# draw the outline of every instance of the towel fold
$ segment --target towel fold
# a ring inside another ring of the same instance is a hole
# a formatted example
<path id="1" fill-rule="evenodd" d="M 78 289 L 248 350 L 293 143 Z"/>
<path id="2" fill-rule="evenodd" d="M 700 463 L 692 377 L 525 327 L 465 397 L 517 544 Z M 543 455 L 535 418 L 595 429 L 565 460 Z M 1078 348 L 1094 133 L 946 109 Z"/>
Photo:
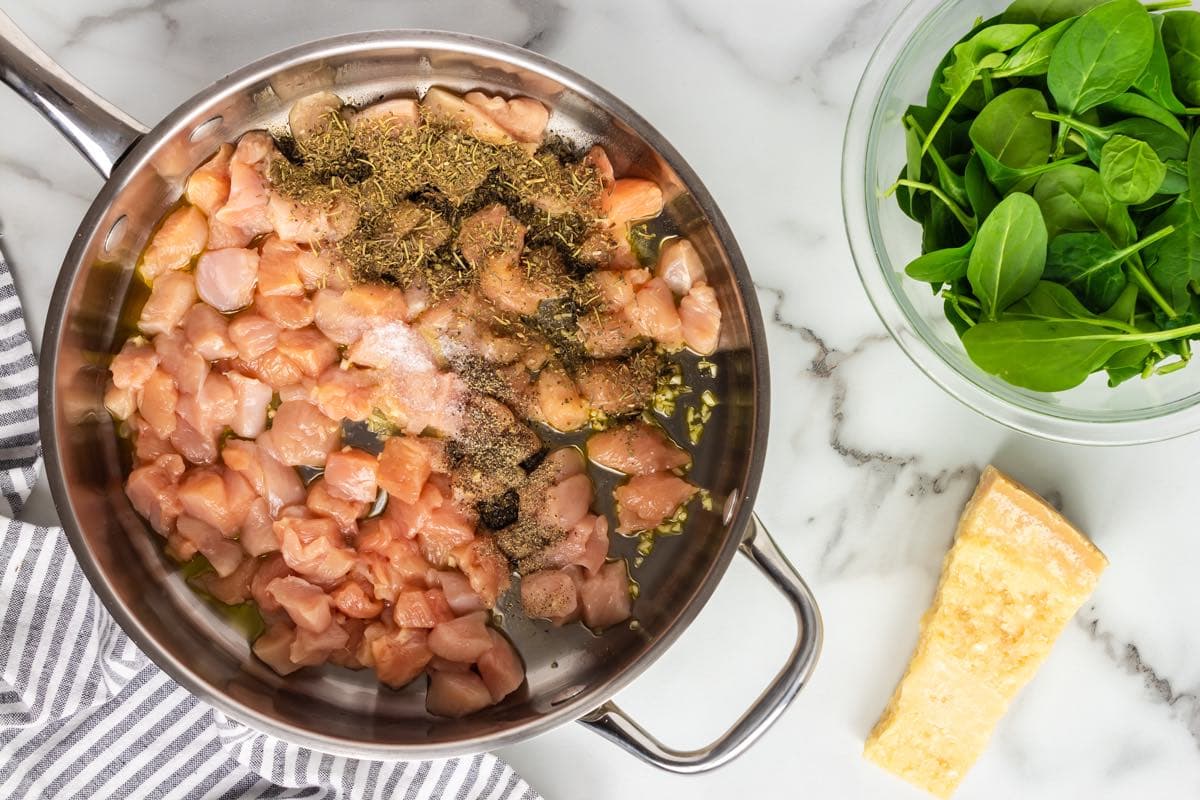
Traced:
<path id="1" fill-rule="evenodd" d="M 112 620 L 87 583 L 61 530 L 15 521 L 41 469 L 37 405 L 37 366 L 9 268 L 0 254 L 0 509 L 3 540 L 0 549 L 0 798 L 114 798 L 277 798 L 378 799 L 539 800 L 538 795 L 508 766 L 491 754 L 442 761 L 386 762 L 337 757 L 296 746 L 247 728 L 189 694 L 146 658 Z"/>

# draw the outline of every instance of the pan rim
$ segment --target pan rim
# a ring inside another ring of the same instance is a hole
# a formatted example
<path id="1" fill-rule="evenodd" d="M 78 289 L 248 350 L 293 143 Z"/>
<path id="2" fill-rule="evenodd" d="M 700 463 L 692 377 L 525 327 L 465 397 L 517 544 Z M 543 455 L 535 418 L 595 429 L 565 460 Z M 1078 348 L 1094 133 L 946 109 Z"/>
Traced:
<path id="1" fill-rule="evenodd" d="M 39 380 L 39 413 L 46 473 L 64 531 L 83 572 L 113 619 L 147 657 L 187 691 L 239 722 L 282 739 L 326 753 L 351 757 L 426 759 L 468 755 L 523 741 L 579 718 L 610 699 L 649 668 L 695 620 L 727 570 L 749 526 L 765 460 L 769 424 L 770 386 L 765 328 L 753 281 L 730 226 L 701 180 L 675 148 L 647 120 L 606 89 L 553 60 L 511 44 L 469 34 L 429 29 L 389 29 L 347 34 L 319 39 L 266 55 L 225 76 L 183 102 L 145 134 L 119 162 L 80 222 L 60 269 L 47 312 Z M 644 139 L 672 169 L 705 215 L 728 258 L 747 322 L 755 388 L 753 430 L 736 511 L 726 526 L 726 540 L 698 586 L 667 629 L 629 664 L 608 680 L 584 690 L 547 713 L 497 731 L 438 743 L 380 744 L 351 739 L 285 723 L 244 705 L 167 653 L 119 599 L 91 552 L 70 499 L 60 461 L 56 421 L 59 407 L 55 387 L 66 305 L 84 268 L 83 257 L 100 232 L 99 224 L 128 179 L 148 166 L 150 158 L 200 109 L 220 98 L 283 71 L 321 59 L 390 48 L 429 48 L 495 59 L 554 80 L 611 113 Z"/>

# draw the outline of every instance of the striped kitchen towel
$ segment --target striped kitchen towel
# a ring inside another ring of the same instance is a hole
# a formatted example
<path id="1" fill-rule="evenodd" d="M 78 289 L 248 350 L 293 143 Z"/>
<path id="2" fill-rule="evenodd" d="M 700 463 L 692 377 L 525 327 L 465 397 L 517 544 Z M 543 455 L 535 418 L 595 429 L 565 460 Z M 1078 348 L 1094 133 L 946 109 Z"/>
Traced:
<path id="1" fill-rule="evenodd" d="M 285 743 L 240 725 L 191 695 L 154 666 L 117 627 L 85 581 L 61 530 L 0 518 L 3 540 L 0 544 L 0 799 L 85 798 L 328 798 L 537 800 L 538 795 L 508 766 L 491 754 L 445 761 L 383 762 L 335 757 Z M 0 514 L 18 517 L 41 466 L 37 411 L 37 367 L 9 269 L 0 254 Z"/>

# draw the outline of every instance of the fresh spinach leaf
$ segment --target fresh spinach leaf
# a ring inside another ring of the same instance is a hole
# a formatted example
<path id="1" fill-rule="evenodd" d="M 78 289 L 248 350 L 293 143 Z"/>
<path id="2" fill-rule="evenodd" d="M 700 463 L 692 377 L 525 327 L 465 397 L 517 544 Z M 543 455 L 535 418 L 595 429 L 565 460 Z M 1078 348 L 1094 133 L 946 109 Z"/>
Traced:
<path id="1" fill-rule="evenodd" d="M 1073 20 L 1065 19 L 1036 34 L 1024 43 L 991 73 L 996 78 L 1011 78 L 1040 76 L 1046 74 L 1052 52 Z"/>
<path id="2" fill-rule="evenodd" d="M 1139 117 L 1147 119 L 1159 124 L 1186 140 L 1188 136 L 1186 131 L 1174 113 L 1165 108 L 1158 102 L 1142 95 L 1133 93 L 1125 93 L 1103 104 L 1099 107 L 1103 112 L 1128 117 Z"/>
<path id="3" fill-rule="evenodd" d="M 967 276 L 974 294 L 980 301 L 985 317 L 995 319 L 1002 310 L 1030 292 L 1041 278 L 1046 261 L 1047 235 L 1041 212 L 1036 202 L 1029 195 L 1018 193 L 1009 196 L 1000 202 L 979 228 L 970 255 Z"/>
<path id="4" fill-rule="evenodd" d="M 1044 27 L 1077 17 L 1102 4 L 1105 0 L 1014 0 L 1001 17 L 1004 22 L 1032 24 Z"/>
<path id="5" fill-rule="evenodd" d="M 1171 71 L 1162 36 L 1162 31 L 1165 15 L 1153 15 L 1152 19 L 1155 29 L 1155 37 L 1151 57 L 1143 73 L 1134 83 L 1134 88 L 1159 105 L 1174 114 L 1182 114 L 1186 111 L 1183 103 L 1176 97 L 1172 85 Z"/>
<path id="6" fill-rule="evenodd" d="M 1052 146 L 1051 123 L 1034 115 L 1048 111 L 1045 97 L 1036 89 L 1016 88 L 1005 92 L 997 96 L 981 110 L 969 129 L 970 138 L 977 151 L 985 152 L 1002 165 L 1016 169 L 1040 166 L 1048 161 Z"/>
<path id="7" fill-rule="evenodd" d="M 995 322 L 980 322 L 961 336 L 965 349 L 976 365 L 1011 384 L 1036 391 L 1048 392 L 1065 391 L 1082 383 L 1122 349 L 1143 343 L 1132 335 L 1115 331 L 1096 321 L 1074 320 L 1006 320 Z"/>
<path id="8" fill-rule="evenodd" d="M 1103 366 L 1108 376 L 1108 387 L 1113 388 L 1128 380 L 1142 376 L 1146 368 L 1146 360 L 1152 357 L 1152 346 L 1147 344 L 1128 347 L 1117 352 Z"/>
<path id="9" fill-rule="evenodd" d="M 1184 103 L 1190 106 L 1200 105 L 1200 13 L 1188 10 L 1170 12 L 1163 15 L 1161 36 L 1170 72 L 1171 82 L 1175 95 Z"/>
<path id="10" fill-rule="evenodd" d="M 1143 254 L 1147 275 L 1165 295 L 1171 307 L 1180 313 L 1189 307 L 1191 296 L 1189 286 L 1192 281 L 1200 280 L 1200 228 L 1189 196 L 1185 194 L 1177 198 L 1173 204 L 1146 229 L 1152 233 L 1169 227 L 1173 229 L 1173 234 L 1147 248 Z"/>
<path id="11" fill-rule="evenodd" d="M 976 220 L 982 220 L 986 218 L 1000 201 L 1000 196 L 989 180 L 979 153 L 974 153 L 969 159 L 966 166 L 964 176 L 965 189 Z"/>
<path id="12" fill-rule="evenodd" d="M 1171 235 L 1174 229 L 1168 226 L 1155 232 L 1129 247 L 1116 249 L 1103 233 L 1069 233 L 1058 236 L 1050 243 L 1044 274 L 1046 280 L 1058 282 L 1081 297 L 1089 310 L 1100 313 L 1113 306 L 1121 296 L 1127 285 L 1127 279 L 1122 266 L 1133 254 Z"/>
<path id="13" fill-rule="evenodd" d="M 1099 170 L 1105 189 L 1114 200 L 1129 205 L 1135 205 L 1149 200 L 1158 190 L 1166 175 L 1166 167 L 1150 146 L 1143 141 L 1122 135 L 1110 137 L 1102 148 Z"/>
<path id="14" fill-rule="evenodd" d="M 1105 234 L 1114 245 L 1124 248 L 1134 240 L 1135 229 L 1126 207 L 1115 201 L 1106 193 L 1099 173 L 1089 168 L 1077 165 L 1068 165 L 1042 175 L 1034 189 L 1033 196 L 1041 209 L 1049 237 L 1054 238 L 1063 232 L 1098 231 Z"/>
<path id="15" fill-rule="evenodd" d="M 1189 194 L 1192 199 L 1200 199 L 1200 132 L 1191 140 L 1187 155 L 1186 170 Z M 1198 210 L 1193 204 L 1193 213 Z"/>
<path id="16" fill-rule="evenodd" d="M 1135 312 L 1139 293 L 1138 287 L 1132 283 L 1128 283 L 1116 301 L 1106 310 L 1102 313 L 1103 317 L 1131 325 Z"/>
<path id="17" fill-rule="evenodd" d="M 1094 318 L 1093 314 L 1087 310 L 1075 295 L 1063 285 L 1047 280 L 1039 282 L 1029 294 L 1009 307 L 1004 314 L 1004 319 L 1074 320 L 1084 319 L 1089 320 Z"/>
<path id="18" fill-rule="evenodd" d="M 917 280 L 934 284 L 950 283 L 966 275 L 971 251 L 974 244 L 973 239 L 958 247 L 947 248 L 926 253 L 915 259 L 907 265 L 905 271 L 908 276 Z"/>
<path id="19" fill-rule="evenodd" d="M 1113 0 L 1087 11 L 1069 27 L 1052 53 L 1047 74 L 1047 86 L 1060 111 L 1070 114 L 1082 112 L 1108 101 L 1127 91 L 1142 73 L 1152 54 L 1154 38 L 1154 26 L 1146 9 L 1135 0 Z"/>

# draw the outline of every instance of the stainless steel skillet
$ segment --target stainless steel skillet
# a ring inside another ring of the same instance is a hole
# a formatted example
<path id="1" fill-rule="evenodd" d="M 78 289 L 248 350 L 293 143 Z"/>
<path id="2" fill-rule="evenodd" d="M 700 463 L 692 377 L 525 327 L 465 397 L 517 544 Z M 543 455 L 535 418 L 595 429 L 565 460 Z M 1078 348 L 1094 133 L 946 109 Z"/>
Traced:
<path id="1" fill-rule="evenodd" d="M 765 334 L 751 279 L 732 234 L 703 185 L 675 150 L 636 112 L 596 85 L 545 58 L 510 45 L 458 34 L 426 31 L 383 31 L 328 38 L 271 55 L 228 76 L 191 98 L 149 131 L 69 76 L 0 13 L 0 77 L 42 112 L 108 180 L 72 240 L 52 298 L 43 342 L 40 399 L 47 472 L 63 525 L 82 568 L 115 620 L 153 661 L 196 695 L 248 725 L 317 750 L 360 757 L 407 759 L 444 757 L 487 750 L 534 736 L 577 719 L 653 765 L 679 772 L 704 772 L 736 757 L 779 716 L 810 676 L 820 647 L 821 619 L 809 590 L 752 513 L 765 454 L 769 398 Z M 662 540 L 635 576 L 642 590 L 635 611 L 639 624 L 595 636 L 580 627 L 556 630 L 508 613 L 506 627 L 527 662 L 528 684 L 502 704 L 463 720 L 443 720 L 426 715 L 420 692 L 383 690 L 371 677 L 336 669 L 307 671 L 282 679 L 251 657 L 244 635 L 188 589 L 125 499 L 119 442 L 101 402 L 107 360 L 129 328 L 121 313 L 138 255 L 155 223 L 179 196 L 184 178 L 225 140 L 282 122 L 293 99 L 326 88 L 353 103 L 422 90 L 431 85 L 533 96 L 552 109 L 552 129 L 583 142 L 600 142 L 613 154 L 617 169 L 647 176 L 663 185 L 670 219 L 701 251 L 725 316 L 716 382 L 721 403 L 695 453 L 694 480 L 714 493 L 715 511 L 693 515 L 685 535 Z M 696 751 L 680 751 L 664 746 L 609 700 L 652 663 L 693 620 L 738 551 L 750 559 L 793 605 L 797 623 L 796 641 L 785 665 L 747 712 L 718 741 Z"/>

